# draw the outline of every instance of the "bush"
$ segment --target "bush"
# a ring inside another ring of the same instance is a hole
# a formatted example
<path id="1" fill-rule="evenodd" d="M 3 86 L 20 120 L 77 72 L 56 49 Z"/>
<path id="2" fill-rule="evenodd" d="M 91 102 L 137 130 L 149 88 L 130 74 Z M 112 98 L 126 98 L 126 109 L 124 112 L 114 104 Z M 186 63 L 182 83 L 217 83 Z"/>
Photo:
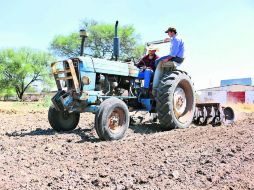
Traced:
<path id="1" fill-rule="evenodd" d="M 47 108 L 51 106 L 52 104 L 51 100 L 51 96 L 46 95 L 43 99 L 42 102 L 42 107 L 47 107 Z"/>

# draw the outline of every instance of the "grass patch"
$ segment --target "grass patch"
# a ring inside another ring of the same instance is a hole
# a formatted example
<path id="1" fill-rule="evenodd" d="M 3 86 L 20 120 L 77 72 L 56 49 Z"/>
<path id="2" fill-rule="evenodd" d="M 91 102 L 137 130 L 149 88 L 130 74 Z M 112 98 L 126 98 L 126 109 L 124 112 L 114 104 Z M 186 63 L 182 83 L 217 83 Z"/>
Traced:
<path id="1" fill-rule="evenodd" d="M 48 109 L 52 103 L 51 102 L 51 97 L 49 96 L 47 96 L 42 99 L 36 102 L 28 102 L 10 101 L 0 101 L 0 110 L 7 111 L 12 110 L 16 110 L 14 111 L 25 113 L 23 112 L 35 111 L 39 111 L 48 110 Z"/>
<path id="2" fill-rule="evenodd" d="M 51 98 L 50 96 L 45 96 L 43 99 L 35 103 L 37 104 L 35 106 L 38 108 L 47 109 L 52 105 Z"/>

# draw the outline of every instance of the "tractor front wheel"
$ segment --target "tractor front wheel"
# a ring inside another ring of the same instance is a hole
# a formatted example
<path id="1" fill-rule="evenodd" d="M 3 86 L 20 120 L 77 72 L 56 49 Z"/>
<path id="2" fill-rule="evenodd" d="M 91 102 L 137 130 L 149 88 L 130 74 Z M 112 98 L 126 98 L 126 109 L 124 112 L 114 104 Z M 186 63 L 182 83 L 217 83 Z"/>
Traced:
<path id="1" fill-rule="evenodd" d="M 103 101 L 100 105 L 100 107 L 96 114 L 95 119 L 95 128 L 98 135 L 100 139 L 105 140 L 117 140 L 123 138 L 129 126 L 130 120 L 130 118 L 128 108 L 126 104 L 121 100 L 117 98 L 113 97 Z"/>
<path id="2" fill-rule="evenodd" d="M 69 131 L 75 129 L 79 122 L 80 117 L 80 113 L 74 113 L 76 112 L 71 113 L 58 111 L 52 106 L 49 108 L 48 115 L 48 119 L 50 124 L 53 129 L 59 132 L 64 131 Z"/>

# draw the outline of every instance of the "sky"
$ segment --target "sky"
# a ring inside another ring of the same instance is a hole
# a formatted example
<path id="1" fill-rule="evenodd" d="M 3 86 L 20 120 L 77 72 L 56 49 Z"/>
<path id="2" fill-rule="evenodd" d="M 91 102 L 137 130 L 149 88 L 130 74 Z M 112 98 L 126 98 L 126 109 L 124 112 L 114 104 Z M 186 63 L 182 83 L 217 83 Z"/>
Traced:
<path id="1" fill-rule="evenodd" d="M 29 47 L 41 50 L 48 50 L 50 43 L 55 36 L 61 34 L 66 35 L 80 29 L 81 21 L 86 18 L 96 20 L 101 22 L 114 24 L 116 20 L 119 20 L 119 25 L 133 25 L 137 32 L 140 36 L 143 43 L 150 41 L 163 39 L 168 36 L 163 32 L 170 26 L 175 27 L 185 43 L 186 55 L 185 60 L 180 68 L 188 72 L 191 76 L 196 89 L 206 88 L 220 85 L 220 80 L 225 79 L 247 77 L 254 77 L 254 63 L 253 59 L 254 51 L 254 0 L 179 0 L 175 1 L 167 0 L 125 0 L 123 1 L 111 0 L 45 0 L 41 1 L 31 0 L 0 0 L 0 49 L 9 48 Z"/>

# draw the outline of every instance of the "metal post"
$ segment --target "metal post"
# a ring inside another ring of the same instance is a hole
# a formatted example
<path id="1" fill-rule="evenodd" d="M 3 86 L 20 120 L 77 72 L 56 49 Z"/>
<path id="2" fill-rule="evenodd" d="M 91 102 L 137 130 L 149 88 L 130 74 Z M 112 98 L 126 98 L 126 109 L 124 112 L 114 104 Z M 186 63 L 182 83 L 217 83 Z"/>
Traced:
<path id="1" fill-rule="evenodd" d="M 81 46 L 80 52 L 80 56 L 83 56 L 84 48 L 85 37 L 82 37 Z"/>

